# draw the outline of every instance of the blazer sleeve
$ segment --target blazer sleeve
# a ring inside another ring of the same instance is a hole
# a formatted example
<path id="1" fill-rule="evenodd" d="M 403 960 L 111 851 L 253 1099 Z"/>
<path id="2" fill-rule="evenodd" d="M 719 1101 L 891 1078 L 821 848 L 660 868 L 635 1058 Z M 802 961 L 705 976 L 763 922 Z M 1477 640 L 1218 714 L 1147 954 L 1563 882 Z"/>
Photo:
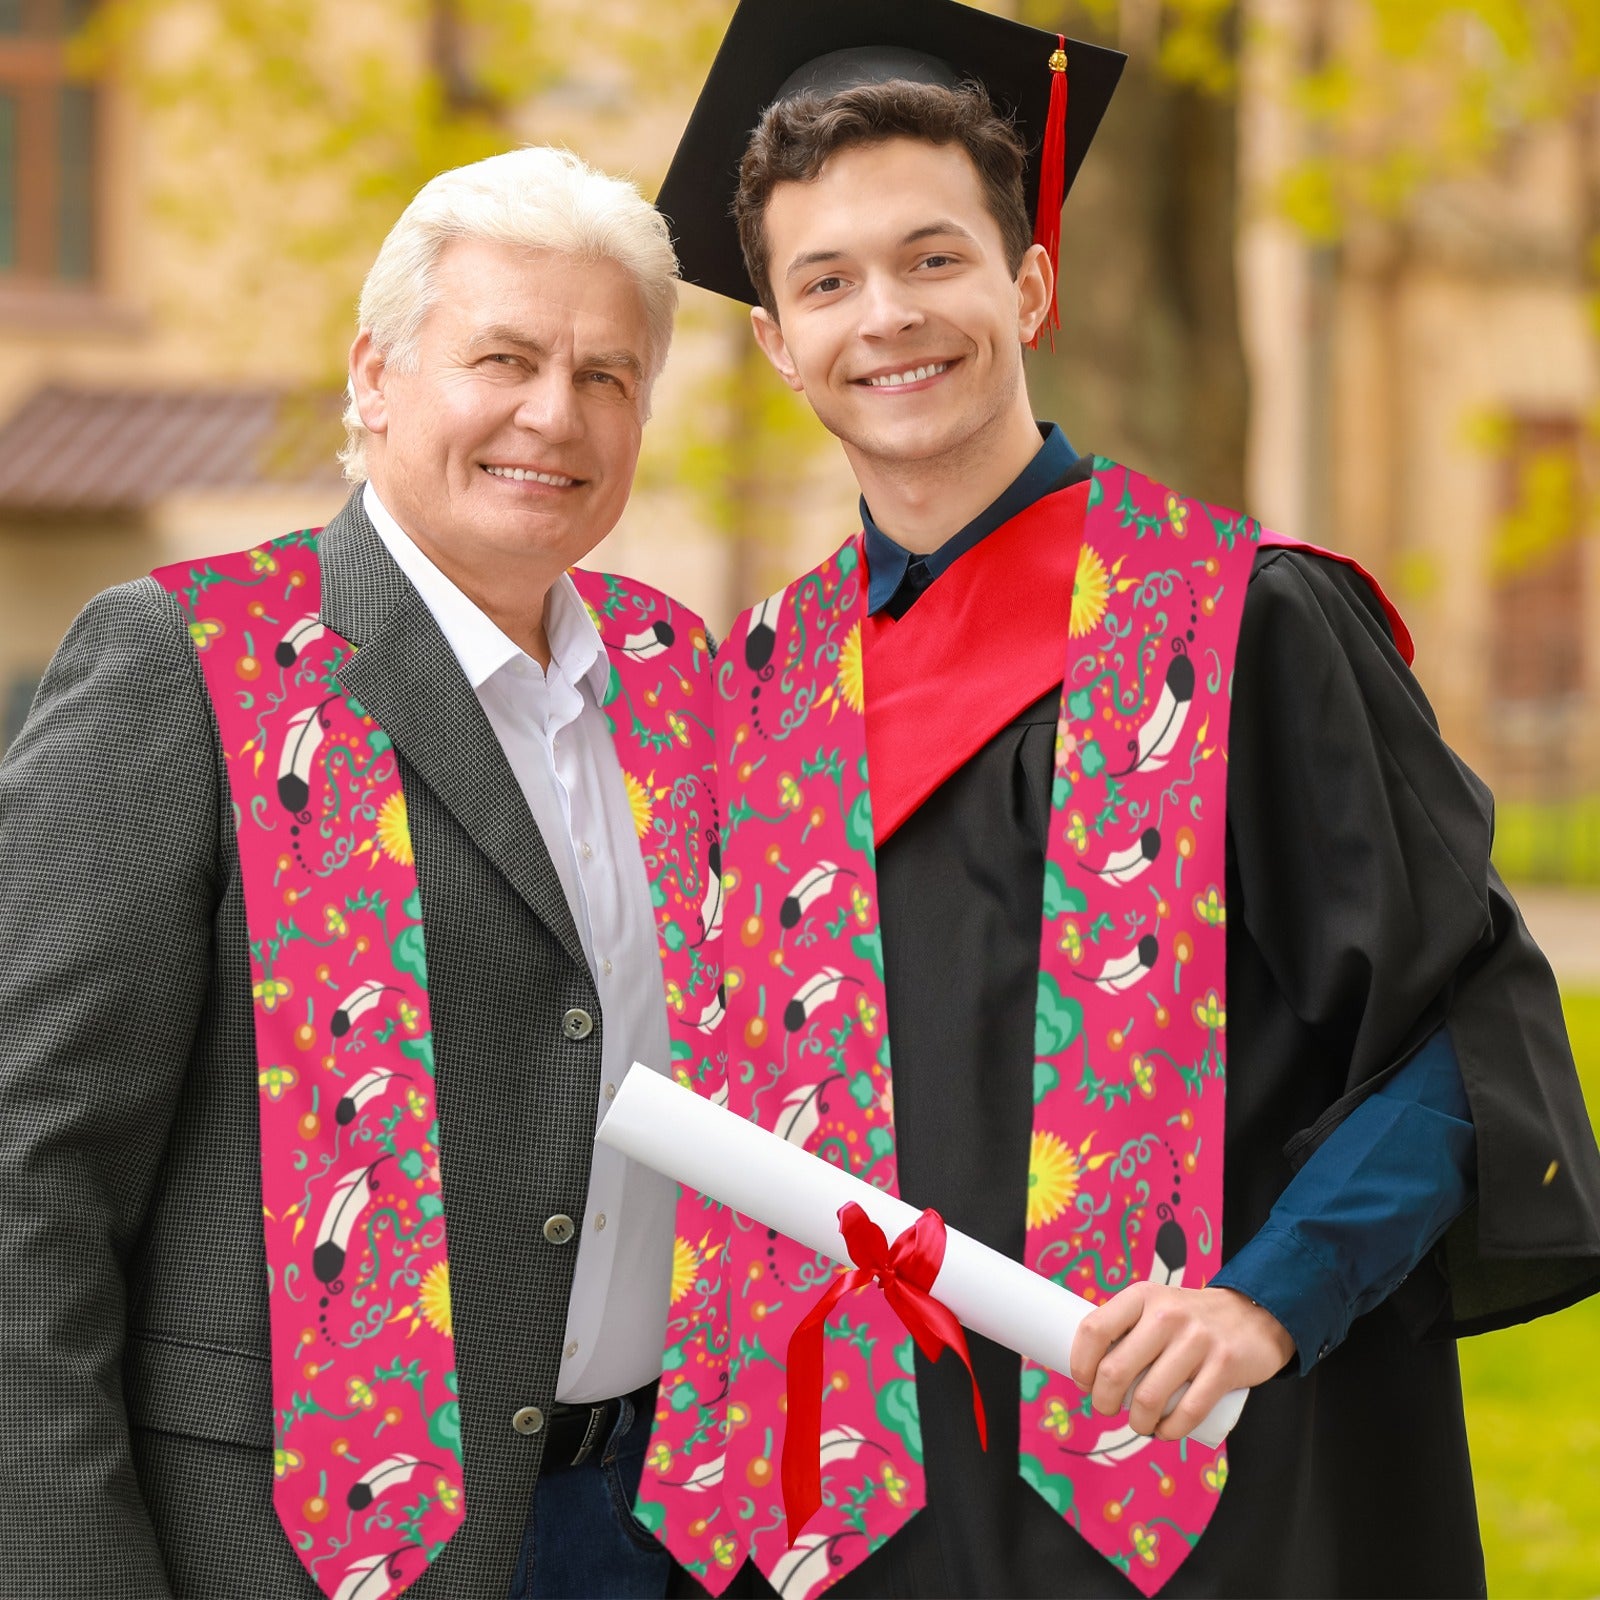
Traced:
<path id="1" fill-rule="evenodd" d="M 33 1575 L 43 1592 L 167 1595 L 167 1577 L 132 1462 L 121 1375 L 129 1295 L 127 1265 L 156 1187 L 206 993 L 217 899 L 220 775 L 214 725 L 197 662 L 177 607 L 148 579 L 97 596 L 78 617 L 47 671 L 27 721 L 0 765 L 0 1375 L 8 1417 L 0 1439 L 0 1573 Z"/>

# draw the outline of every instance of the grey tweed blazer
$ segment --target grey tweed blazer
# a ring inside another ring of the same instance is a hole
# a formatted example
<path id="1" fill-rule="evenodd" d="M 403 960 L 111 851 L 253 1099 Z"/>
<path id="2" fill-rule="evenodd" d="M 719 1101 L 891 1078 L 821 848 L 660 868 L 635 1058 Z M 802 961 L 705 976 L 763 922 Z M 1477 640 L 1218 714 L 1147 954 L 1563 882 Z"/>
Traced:
<path id="1" fill-rule="evenodd" d="M 274 1514 L 270 1370 L 247 933 L 227 783 L 206 690 L 177 604 L 148 578 L 98 595 L 79 616 L 47 672 L 26 725 L 0 765 L 0 1569 L 0 1595 L 311 1599 L 317 1595 Z M 506 1595 L 544 1442 L 511 1429 L 518 1407 L 552 1404 L 577 1246 L 546 1243 L 543 1219 L 584 1213 L 601 1054 L 599 1001 L 554 867 L 480 705 L 422 600 L 390 558 L 354 497 L 322 537 L 323 621 L 359 648 L 342 678 L 398 749 L 426 921 L 469 1515 L 439 1560 L 410 1591 L 415 1600 Z M 598 1027 L 581 1042 L 564 1038 L 560 1019 L 571 1006 L 589 1010 Z"/>

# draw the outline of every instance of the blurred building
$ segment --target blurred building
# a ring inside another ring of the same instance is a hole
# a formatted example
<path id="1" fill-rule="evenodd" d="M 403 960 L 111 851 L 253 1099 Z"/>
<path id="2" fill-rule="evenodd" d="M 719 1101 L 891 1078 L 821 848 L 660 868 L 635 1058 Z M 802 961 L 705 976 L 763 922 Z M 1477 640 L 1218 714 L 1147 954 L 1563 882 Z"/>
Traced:
<path id="1" fill-rule="evenodd" d="M 1242 327 L 1252 380 L 1250 471 L 1252 507 L 1267 522 L 1359 556 L 1389 585 L 1417 638 L 1417 670 L 1451 742 L 1494 787 L 1521 871 L 1600 871 L 1600 576 L 1600 483 L 1595 454 L 1600 422 L 1600 107 L 1532 129 L 1512 129 L 1491 168 L 1469 179 L 1428 185 L 1393 215 L 1356 217 L 1337 244 L 1316 247 L 1276 217 L 1270 199 L 1288 167 L 1316 153 L 1283 77 L 1284 55 L 1276 49 L 1248 62 L 1240 112 L 1240 173 L 1246 218 L 1238 243 Z M 1260 0 L 1255 20 L 1292 33 L 1317 9 L 1283 0 Z"/>
<path id="2" fill-rule="evenodd" d="M 1571 801 L 1600 789 L 1600 553 L 1593 537 L 1597 481 L 1590 440 L 1600 410 L 1593 241 L 1600 229 L 1600 151 L 1593 128 L 1559 125 L 1511 140 L 1498 168 L 1473 181 L 1429 189 L 1399 217 L 1355 225 L 1336 246 L 1314 247 L 1273 209 L 1276 182 L 1308 145 L 1280 54 L 1246 54 L 1238 112 L 1239 314 L 1251 396 L 1247 474 L 1249 507 L 1271 525 L 1356 553 L 1390 586 L 1418 637 L 1418 669 L 1451 739 L 1507 800 Z M 346 312 L 330 325 L 325 281 L 315 296 L 274 252 L 260 196 L 205 165 L 179 107 L 157 107 L 109 74 L 77 80 L 68 42 L 90 0 L 0 0 L 0 745 L 16 728 L 48 655 L 88 595 L 162 563 L 326 521 L 346 494 L 333 462 Z M 595 559 L 663 585 L 704 610 L 715 629 L 846 533 L 855 499 L 842 459 L 754 353 L 738 312 L 689 289 L 674 354 L 659 388 L 634 503 Z M 506 140 L 563 139 L 653 190 L 694 95 L 696 72 L 645 102 L 619 85 L 602 55 L 549 45 L 571 68 L 539 84 L 508 124 Z M 433 56 L 446 87 L 460 76 L 460 40 L 392 13 L 395 50 Z M 190 171 L 216 222 L 203 250 L 168 224 L 167 198 Z M 1246 15 L 1292 28 L 1318 8 L 1289 0 L 1252 0 Z M 708 54 L 731 2 L 692 0 Z M 176 5 L 149 11 L 157 31 L 201 25 Z M 538 15 L 547 28 L 573 0 L 543 0 Z M 353 267 L 340 306 L 352 303 L 362 263 Z"/>
<path id="3" fill-rule="evenodd" d="M 181 106 L 157 104 L 106 70 L 87 82 L 75 72 L 74 39 L 92 0 L 0 0 L 0 751 L 21 724 L 44 666 L 81 605 L 95 592 L 174 560 L 234 548 L 329 519 L 348 494 L 333 456 L 343 438 L 338 387 L 358 284 L 378 240 L 362 241 L 329 318 L 327 272 L 303 284 L 292 261 L 274 258 L 272 225 L 246 171 L 219 179 Z M 743 359 L 743 317 L 690 289 L 667 371 L 658 385 L 636 492 L 622 522 L 591 559 L 671 589 L 722 629 L 737 609 L 781 581 L 785 566 L 827 546 L 833 514 L 849 515 L 855 499 L 837 452 L 795 451 L 796 482 L 751 483 L 730 499 L 719 483 L 743 414 L 776 403 L 777 380 Z M 605 61 L 575 47 L 571 72 L 540 88 L 509 120 L 504 142 L 570 142 L 598 164 L 632 174 L 652 193 L 694 94 L 687 78 L 665 104 L 635 105 L 604 76 Z M 441 83 L 459 73 L 459 39 L 409 13 L 389 13 L 387 37 L 361 41 L 402 61 L 428 55 Z M 155 53 L 178 54 L 205 23 L 200 8 L 152 9 Z M 215 209 L 213 236 L 199 242 L 171 220 L 173 196 L 187 190 Z M 817 444 L 815 425 L 796 404 L 777 431 Z M 306 174 L 307 206 L 316 204 L 316 174 Z M 400 211 L 402 195 L 386 211 L 377 236 Z M 545 0 L 545 18 L 569 0 Z"/>

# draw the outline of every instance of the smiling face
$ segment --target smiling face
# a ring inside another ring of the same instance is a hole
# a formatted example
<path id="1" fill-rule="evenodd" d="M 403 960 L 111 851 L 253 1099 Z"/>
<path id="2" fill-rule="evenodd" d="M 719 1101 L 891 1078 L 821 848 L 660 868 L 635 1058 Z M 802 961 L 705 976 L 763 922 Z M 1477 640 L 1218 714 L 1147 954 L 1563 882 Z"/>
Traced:
<path id="1" fill-rule="evenodd" d="M 431 558 L 471 594 L 511 573 L 522 582 L 547 583 L 589 552 L 620 518 L 632 484 L 646 409 L 648 332 L 644 308 L 628 272 L 615 261 L 586 262 L 551 252 L 476 240 L 453 240 L 443 251 L 436 266 L 434 302 L 423 323 L 413 370 L 397 370 L 361 334 L 352 350 L 351 369 L 358 407 L 370 435 L 367 456 L 370 480 L 387 509 Z"/>
<path id="2" fill-rule="evenodd" d="M 988 208 L 979 174 L 962 147 L 896 138 L 836 153 L 813 181 L 780 183 L 773 191 L 764 215 L 776 316 L 759 309 L 752 314 L 757 338 L 791 389 L 804 393 L 822 422 L 841 440 L 857 471 L 941 459 L 981 460 L 994 445 L 1032 427 L 1020 347 L 1035 334 L 1049 301 L 1049 269 L 1038 246 L 1029 250 L 1017 275 L 1009 267 L 1000 228 Z"/>

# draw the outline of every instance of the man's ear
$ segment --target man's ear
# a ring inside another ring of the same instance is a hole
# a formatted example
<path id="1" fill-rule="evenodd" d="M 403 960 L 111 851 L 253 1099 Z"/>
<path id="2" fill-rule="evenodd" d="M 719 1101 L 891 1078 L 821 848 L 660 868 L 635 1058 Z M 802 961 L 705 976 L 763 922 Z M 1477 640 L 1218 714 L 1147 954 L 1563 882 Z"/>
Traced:
<path id="1" fill-rule="evenodd" d="M 797 393 L 804 393 L 804 384 L 791 357 L 778 320 L 763 307 L 757 306 L 751 310 L 751 324 L 754 337 L 769 361 L 790 388 Z"/>
<path id="2" fill-rule="evenodd" d="M 1044 246 L 1035 244 L 1030 246 L 1024 256 L 1017 276 L 1019 332 L 1021 342 L 1027 346 L 1037 337 L 1050 308 L 1055 285 L 1055 275 Z"/>
<path id="3" fill-rule="evenodd" d="M 363 424 L 370 433 L 380 435 L 387 430 L 387 409 L 384 383 L 386 376 L 386 360 L 375 348 L 369 330 L 362 329 L 352 344 L 349 356 L 349 375 L 354 399 Z"/>

